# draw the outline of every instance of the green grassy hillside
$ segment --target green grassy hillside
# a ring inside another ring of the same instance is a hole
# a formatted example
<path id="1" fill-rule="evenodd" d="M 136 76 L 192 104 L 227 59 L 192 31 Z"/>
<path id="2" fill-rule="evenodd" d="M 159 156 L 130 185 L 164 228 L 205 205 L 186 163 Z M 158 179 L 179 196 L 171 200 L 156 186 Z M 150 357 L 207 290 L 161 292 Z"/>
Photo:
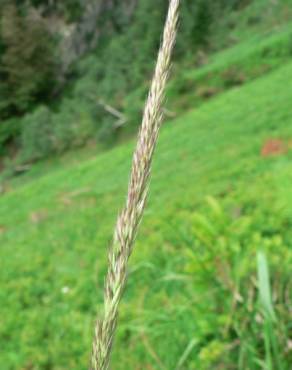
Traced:
<path id="1" fill-rule="evenodd" d="M 164 23 L 167 0 L 131 0 L 126 4 L 112 0 L 95 11 L 88 11 L 82 0 L 68 0 L 62 3 L 45 0 L 10 1 L 2 1 L 0 7 L 0 22 L 4 25 L 0 31 L 0 71 L 1 75 L 0 98 L 0 179 L 11 177 L 18 167 L 56 156 L 94 144 L 101 151 L 125 141 L 134 136 L 140 121 L 141 111 L 156 57 L 160 34 Z M 291 38 L 292 0 L 216 0 L 184 0 L 181 5 L 180 27 L 174 57 L 175 77 L 169 87 L 169 117 L 177 116 L 236 85 L 245 83 L 274 69 L 291 57 Z M 32 23 L 29 17 L 32 13 L 42 13 L 43 19 Z M 108 106 L 120 112 L 123 119 L 119 119 L 108 111 Z M 145 38 L 145 29 L 149 30 Z"/>
<path id="2" fill-rule="evenodd" d="M 170 85 L 168 107 L 177 110 L 178 117 L 164 125 L 155 157 L 149 202 L 132 259 L 127 289 L 122 303 L 118 332 L 114 347 L 112 368 L 116 370 L 141 369 L 191 369 L 290 370 L 292 361 L 291 279 L 292 255 L 292 88 L 291 33 L 287 27 L 269 38 L 256 38 L 215 56 L 208 65 L 197 72 L 188 71 Z M 103 278 L 107 267 L 107 249 L 117 213 L 124 201 L 134 141 L 107 152 L 81 159 L 72 153 L 56 165 L 39 164 L 30 174 L 10 183 L 10 189 L 0 197 L 0 370 L 81 370 L 86 368 L 89 361 L 94 318 L 102 303 Z M 207 89 L 217 89 L 210 101 L 192 93 L 192 87 L 200 84 Z M 226 86 L 226 75 L 231 71 L 236 71 L 235 75 L 231 73 L 231 84 Z M 270 281 L 264 279 L 266 264 L 269 269 Z M 179 113 L 188 109 L 187 115 Z M 187 85 L 188 91 L 180 90 Z M 269 290 L 273 295 L 270 303 Z"/>

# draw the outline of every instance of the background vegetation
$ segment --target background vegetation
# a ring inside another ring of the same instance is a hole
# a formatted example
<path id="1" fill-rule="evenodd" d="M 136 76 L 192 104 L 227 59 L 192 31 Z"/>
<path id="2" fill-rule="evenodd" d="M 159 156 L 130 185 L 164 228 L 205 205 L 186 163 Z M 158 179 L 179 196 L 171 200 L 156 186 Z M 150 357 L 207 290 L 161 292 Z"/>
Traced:
<path id="1" fill-rule="evenodd" d="M 169 87 L 166 113 L 168 120 L 162 132 L 154 167 L 150 199 L 133 258 L 113 355 L 113 369 L 191 369 L 290 370 L 292 359 L 291 281 L 292 251 L 292 192 L 292 129 L 291 86 L 292 62 L 291 1 L 255 1 L 219 2 L 217 7 L 208 2 L 183 2 L 180 38 L 177 45 L 173 77 Z M 70 2 L 61 7 L 54 2 L 33 2 L 34 7 L 42 5 L 41 20 L 31 23 L 31 6 L 25 8 L 22 1 L 1 5 L 1 12 L 10 12 L 10 17 L 0 18 L 14 27 L 12 32 L 7 25 L 1 33 L 1 113 L 0 134 L 6 169 L 1 175 L 0 200 L 0 320 L 0 370 L 24 369 L 85 369 L 89 361 L 93 326 L 96 311 L 102 304 L 103 278 L 107 267 L 106 252 L 117 212 L 123 202 L 134 142 L 123 143 L 137 128 L 158 41 L 167 1 L 139 1 L 134 13 L 128 12 L 117 2 L 107 2 L 100 26 L 103 31 L 96 46 L 74 62 L 65 73 L 61 58 L 59 34 L 47 29 L 46 19 L 54 15 L 71 25 L 81 20 L 85 10 Z M 119 111 L 127 123 L 117 129 L 119 119 L 106 111 L 106 104 Z M 16 167 L 33 162 L 30 171 L 20 175 Z M 27 48 L 20 48 L 16 25 L 22 23 L 22 42 Z M 12 79 L 22 69 L 24 74 Z"/>
<path id="2" fill-rule="evenodd" d="M 1 22 L 0 43 L 1 50 L 0 61 L 1 84 L 0 91 L 0 145 L 2 154 L 13 159 L 13 166 L 23 163 L 28 163 L 84 145 L 94 140 L 100 147 L 106 147 L 126 138 L 137 129 L 145 95 L 159 43 L 157 36 L 161 31 L 167 6 L 167 0 L 130 1 L 128 6 L 120 2 L 102 0 L 99 12 L 93 13 L 94 19 L 86 18 L 86 6 L 77 0 L 69 1 L 62 5 L 55 1 L 7 2 L 2 0 L 0 11 Z M 175 58 L 178 73 L 207 63 L 210 53 L 240 41 L 244 37 L 240 33 L 242 18 L 250 29 L 276 20 L 272 11 L 280 12 L 286 6 L 277 4 L 266 7 L 259 5 L 249 5 L 250 1 L 245 0 L 221 1 L 199 1 L 183 1 L 182 6 L 182 20 Z M 67 67 L 67 60 L 74 51 L 74 30 L 89 27 L 91 21 L 94 25 L 94 30 L 98 29 L 99 35 L 94 44 L 86 45 L 95 35 L 90 31 L 81 39 L 76 40 L 84 51 Z M 234 75 L 235 66 L 229 66 L 222 83 L 228 85 L 240 82 L 242 74 Z M 203 96 L 214 93 L 218 88 L 207 88 L 200 85 L 196 87 L 196 93 Z M 120 120 L 106 109 L 107 104 L 119 112 L 124 119 Z M 258 7 L 256 15 L 249 11 L 249 7 Z M 183 83 L 178 81 L 174 83 L 176 90 Z M 71 42 L 67 41 L 66 34 L 71 35 Z M 176 106 L 172 106 L 171 112 L 176 112 Z M 173 98 L 180 96 L 181 90 Z"/>

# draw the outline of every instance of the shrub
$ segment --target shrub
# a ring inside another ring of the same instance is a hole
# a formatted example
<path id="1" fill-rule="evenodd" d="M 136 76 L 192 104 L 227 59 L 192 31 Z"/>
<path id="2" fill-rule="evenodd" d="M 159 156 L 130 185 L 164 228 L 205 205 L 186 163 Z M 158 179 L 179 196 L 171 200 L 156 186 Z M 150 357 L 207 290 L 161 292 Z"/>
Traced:
<path id="1" fill-rule="evenodd" d="M 54 150 L 57 152 L 61 152 L 67 149 L 76 147 L 84 145 L 89 138 L 93 136 L 95 128 L 94 122 L 91 113 L 91 109 L 90 105 L 86 104 L 82 104 L 76 105 L 75 100 L 66 100 L 63 105 L 62 111 L 54 115 L 52 124 L 52 128 L 54 137 Z"/>
<path id="2" fill-rule="evenodd" d="M 54 140 L 52 126 L 52 113 L 46 106 L 41 106 L 32 113 L 26 116 L 22 123 L 21 146 L 22 150 L 21 155 L 22 160 L 26 161 L 30 161 L 42 158 L 52 153 L 54 149 Z"/>
<path id="3" fill-rule="evenodd" d="M 257 368 L 256 364 L 263 358 L 263 353 L 270 358 L 272 368 L 278 368 L 279 363 L 285 364 L 289 362 L 289 354 L 283 350 L 276 353 L 275 348 L 284 348 L 288 340 L 288 333 L 286 327 L 290 320 L 287 308 L 290 301 L 289 295 L 284 295 L 288 292 L 289 268 L 291 258 L 288 246 L 281 236 L 283 225 L 279 224 L 275 218 L 273 222 L 274 228 L 269 227 L 270 234 L 265 235 L 265 227 L 271 220 L 271 208 L 266 213 L 263 204 L 259 214 L 249 211 L 249 216 L 245 215 L 243 209 L 235 209 L 231 212 L 227 212 L 215 199 L 210 197 L 206 200 L 208 205 L 203 212 L 186 216 L 190 223 L 188 234 L 190 239 L 190 244 L 187 254 L 189 261 L 185 270 L 190 273 L 196 285 L 197 292 L 204 292 L 204 302 L 197 302 L 199 309 L 215 314 L 217 321 L 203 324 L 201 331 L 207 342 L 202 344 L 199 361 L 196 365 L 207 369 L 219 366 L 220 363 L 227 364 L 226 351 L 222 351 L 222 344 L 219 351 L 216 343 L 226 343 L 226 347 L 232 347 L 232 343 L 240 343 L 229 353 L 231 364 L 238 363 L 240 369 Z M 268 299 L 269 310 L 274 310 L 277 317 L 277 326 L 271 320 L 267 323 L 263 310 L 263 294 L 265 306 Z M 271 349 L 263 347 L 263 339 L 268 340 L 272 336 L 273 340 L 272 347 L 273 353 L 267 352 Z M 267 264 L 269 264 L 271 275 L 271 283 L 264 280 L 266 276 Z M 282 295 L 269 293 L 267 299 L 267 289 L 277 292 L 287 292 Z M 269 325 L 269 333 L 265 324 Z M 261 257 L 256 260 L 259 252 Z M 281 260 L 286 262 L 283 266 Z"/>
<path id="4" fill-rule="evenodd" d="M 18 118 L 13 118 L 8 120 L 7 120 L 0 123 L 0 154 L 4 154 L 5 152 L 5 146 L 10 142 L 17 136 L 19 135 L 20 127 L 20 122 Z"/>
<path id="5" fill-rule="evenodd" d="M 82 146 L 90 139 L 95 136 L 99 126 L 96 124 L 90 104 L 82 103 L 76 105 L 74 100 L 67 99 L 63 104 L 63 108 L 61 112 L 55 113 L 45 106 L 41 106 L 32 113 L 25 116 L 22 121 L 21 146 L 20 161 L 33 161 L 55 153 L 60 153 L 71 148 Z"/>

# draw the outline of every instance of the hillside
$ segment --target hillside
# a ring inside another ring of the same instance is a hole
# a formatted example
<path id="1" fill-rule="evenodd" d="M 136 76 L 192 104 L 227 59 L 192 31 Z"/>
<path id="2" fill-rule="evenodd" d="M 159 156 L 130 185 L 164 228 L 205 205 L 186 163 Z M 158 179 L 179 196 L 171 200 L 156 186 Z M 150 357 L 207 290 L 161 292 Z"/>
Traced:
<path id="1" fill-rule="evenodd" d="M 192 105 L 194 97 L 189 93 L 177 91 L 177 117 L 164 125 L 155 159 L 149 203 L 132 260 L 128 286 L 122 305 L 118 334 L 113 354 L 113 368 L 118 370 L 135 369 L 289 369 L 292 362 L 291 341 L 291 323 L 292 209 L 291 183 L 292 179 L 292 88 L 289 83 L 292 75 L 292 63 L 287 47 L 289 32 L 284 30 L 280 35 L 263 39 L 276 52 L 268 54 L 266 70 L 227 88 L 222 88 L 220 80 L 215 79 L 220 91 L 211 100 Z M 3 320 L 0 325 L 1 344 L 0 365 L 1 370 L 20 369 L 84 369 L 88 363 L 93 322 L 97 307 L 102 301 L 103 276 L 106 270 L 106 253 L 116 215 L 123 202 L 134 142 L 129 143 L 72 164 L 74 158 L 48 167 L 41 163 L 36 171 L 19 180 L 10 183 L 11 189 L 0 198 L 0 277 L 1 285 L 0 302 Z M 214 56 L 214 65 L 206 68 L 223 71 L 225 66 L 243 60 L 245 76 L 249 76 L 248 60 L 258 61 L 262 44 L 255 41 Z M 256 254 L 260 250 L 264 251 L 270 271 L 275 321 L 270 320 L 259 297 L 263 292 L 258 284 Z M 203 71 L 187 73 L 191 82 L 199 79 Z"/>
<path id="2" fill-rule="evenodd" d="M 134 136 L 138 128 L 145 95 L 151 75 L 166 11 L 168 0 L 130 0 L 125 3 L 115 0 L 69 0 L 62 2 L 51 0 L 29 0 L 24 2 L 16 0 L 3 0 L 0 5 L 0 178 L 10 178 L 21 169 L 28 168 L 40 160 L 63 156 L 67 151 L 94 146 L 101 152 L 126 141 Z M 170 85 L 167 118 L 172 119 L 232 87 L 249 81 L 274 69 L 290 57 L 290 23 L 292 19 L 291 0 L 217 0 L 215 5 L 212 0 L 184 0 L 181 5 L 181 15 L 180 30 L 174 57 L 174 79 Z M 222 50 L 221 59 L 216 55 Z"/>

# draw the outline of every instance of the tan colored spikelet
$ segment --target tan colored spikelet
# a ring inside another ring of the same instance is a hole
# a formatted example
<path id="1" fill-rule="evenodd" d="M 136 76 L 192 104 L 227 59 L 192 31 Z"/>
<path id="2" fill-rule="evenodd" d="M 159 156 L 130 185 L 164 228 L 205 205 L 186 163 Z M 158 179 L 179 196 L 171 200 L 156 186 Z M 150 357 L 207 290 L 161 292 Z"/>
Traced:
<path id="1" fill-rule="evenodd" d="M 180 0 L 170 0 L 168 13 L 163 35 L 163 41 L 159 52 L 154 75 L 145 107 L 142 123 L 138 138 L 137 146 L 134 154 L 126 204 L 118 218 L 115 230 L 113 243 L 109 253 L 109 264 L 107 276 L 105 281 L 104 304 L 104 308 L 103 317 L 97 321 L 93 346 L 92 361 L 92 370 L 106 370 L 109 368 L 110 356 L 117 323 L 118 310 L 118 306 L 122 296 L 126 281 L 127 267 L 128 260 L 132 252 L 138 226 L 142 217 L 148 190 L 149 179 L 152 159 L 157 140 L 158 134 L 162 121 L 162 106 L 165 90 L 170 68 L 172 51 L 175 43 L 176 37 Z"/>

